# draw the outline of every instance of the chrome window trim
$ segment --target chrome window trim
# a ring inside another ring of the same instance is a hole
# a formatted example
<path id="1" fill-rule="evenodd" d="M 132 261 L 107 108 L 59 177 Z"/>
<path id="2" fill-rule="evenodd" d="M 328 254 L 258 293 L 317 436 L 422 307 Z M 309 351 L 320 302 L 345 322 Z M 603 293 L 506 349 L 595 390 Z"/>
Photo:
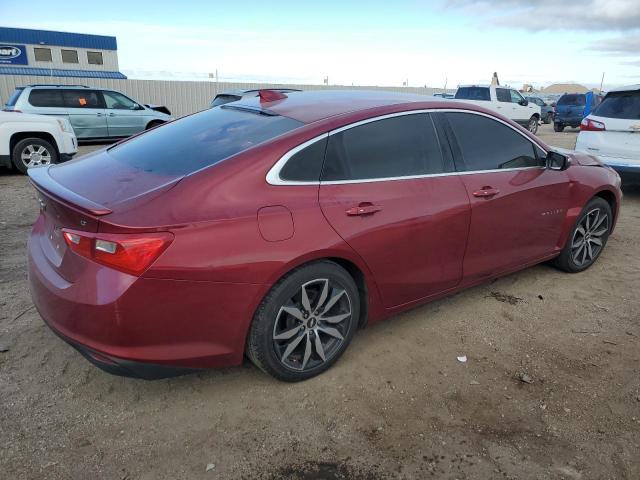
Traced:
<path id="1" fill-rule="evenodd" d="M 406 176 L 348 180 L 322 181 L 293 181 L 281 179 L 280 172 L 288 160 L 299 151 L 320 140 L 326 139 L 330 136 L 355 127 L 376 121 L 407 115 L 444 112 L 473 114 L 482 116 L 501 123 L 520 135 L 532 144 L 536 146 L 547 155 L 548 151 L 525 134 L 508 123 L 492 115 L 480 112 L 458 108 L 442 108 L 438 109 L 423 109 L 399 112 L 373 117 L 349 124 L 319 135 L 293 148 L 286 153 L 271 167 L 266 176 L 267 183 L 274 186 L 285 185 L 289 186 L 332 185 L 366 183 L 388 181 L 406 180 L 435 177 L 503 172 L 538 169 L 542 169 L 546 167 L 539 166 L 498 169 L 451 172 Z"/>

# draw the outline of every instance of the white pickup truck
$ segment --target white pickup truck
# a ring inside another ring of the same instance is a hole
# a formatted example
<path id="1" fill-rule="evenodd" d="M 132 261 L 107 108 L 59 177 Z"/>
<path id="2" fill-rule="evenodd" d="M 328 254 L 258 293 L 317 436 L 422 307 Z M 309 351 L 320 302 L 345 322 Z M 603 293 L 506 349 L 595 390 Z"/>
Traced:
<path id="1" fill-rule="evenodd" d="M 10 167 L 14 166 L 21 172 L 26 174 L 28 167 L 56 163 L 70 159 L 78 150 L 77 140 L 72 127 L 68 120 L 62 118 L 39 115 L 0 111 L 0 166 Z"/>
<path id="2" fill-rule="evenodd" d="M 537 131 L 539 122 L 541 118 L 541 110 L 540 106 L 529 102 L 516 90 L 510 87 L 493 85 L 465 85 L 459 86 L 455 95 L 455 99 L 487 108 L 501 114 L 506 117 L 520 124 L 535 134 Z"/>

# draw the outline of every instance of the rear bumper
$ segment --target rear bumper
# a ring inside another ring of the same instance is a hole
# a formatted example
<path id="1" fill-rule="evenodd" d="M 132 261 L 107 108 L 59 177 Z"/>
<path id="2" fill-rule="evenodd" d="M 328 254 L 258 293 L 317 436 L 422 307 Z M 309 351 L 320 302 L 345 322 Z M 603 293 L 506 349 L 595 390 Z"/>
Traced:
<path id="1" fill-rule="evenodd" d="M 43 222 L 41 216 L 35 225 L 28 244 L 29 280 L 31 293 L 35 306 L 49 327 L 93 363 L 111 373 L 146 378 L 156 378 L 174 375 L 197 369 L 237 365 L 242 362 L 246 336 L 256 306 L 269 287 L 261 284 L 236 284 L 202 281 L 179 281 L 164 279 L 138 278 L 89 261 L 78 271 L 73 283 L 60 276 L 42 250 Z M 69 250 L 64 255 L 76 255 Z"/>

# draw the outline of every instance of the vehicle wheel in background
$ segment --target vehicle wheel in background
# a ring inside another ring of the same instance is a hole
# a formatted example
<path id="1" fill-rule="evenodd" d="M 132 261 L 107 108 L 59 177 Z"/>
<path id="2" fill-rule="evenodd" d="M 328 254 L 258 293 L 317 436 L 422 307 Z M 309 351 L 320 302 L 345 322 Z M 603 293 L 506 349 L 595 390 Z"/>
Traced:
<path id="1" fill-rule="evenodd" d="M 553 113 L 551 112 L 549 113 L 548 113 L 543 122 L 544 124 L 548 124 L 553 123 Z"/>
<path id="2" fill-rule="evenodd" d="M 161 125 L 166 122 L 160 121 L 152 121 L 148 123 L 145 129 L 146 130 L 148 130 L 156 127 Z"/>
<path id="3" fill-rule="evenodd" d="M 538 127 L 539 118 L 535 115 L 533 115 L 529 120 L 527 128 L 531 133 L 536 134 Z"/>
<path id="4" fill-rule="evenodd" d="M 557 132 L 561 132 L 563 131 L 565 127 L 563 124 L 559 123 L 554 123 L 554 131 Z"/>
<path id="5" fill-rule="evenodd" d="M 344 352 L 353 338 L 358 325 L 360 300 L 355 282 L 345 269 L 331 261 L 320 261 L 293 270 L 272 287 L 256 311 L 247 341 L 247 355 L 257 367 L 281 380 L 294 382 L 308 379 L 328 369 Z"/>
<path id="6" fill-rule="evenodd" d="M 58 160 L 58 153 L 54 146 L 49 142 L 40 138 L 27 138 L 18 142 L 14 147 L 12 153 L 12 161 L 14 165 L 21 173 L 26 174 L 29 168 L 42 165 L 55 164 Z"/>
<path id="7" fill-rule="evenodd" d="M 607 201 L 598 196 L 589 201 L 582 211 L 561 253 L 554 261 L 555 265 L 565 272 L 574 273 L 582 271 L 590 267 L 596 260 L 603 250 L 607 242 L 613 219 L 611 208 Z"/>

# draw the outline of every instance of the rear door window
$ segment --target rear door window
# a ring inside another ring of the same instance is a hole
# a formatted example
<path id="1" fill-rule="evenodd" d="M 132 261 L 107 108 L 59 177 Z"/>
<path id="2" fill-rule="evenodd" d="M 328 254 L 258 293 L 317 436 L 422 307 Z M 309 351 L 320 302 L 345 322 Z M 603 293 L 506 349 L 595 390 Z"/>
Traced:
<path id="1" fill-rule="evenodd" d="M 458 169 L 464 171 L 479 171 L 544 166 L 544 160 L 539 157 L 534 148 L 534 144 L 518 132 L 496 120 L 480 115 L 464 113 L 453 113 L 449 112 L 444 114 L 453 130 L 455 138 L 462 154 L 462 161 Z"/>
<path id="2" fill-rule="evenodd" d="M 250 112 L 228 107 L 220 107 L 204 111 L 164 125 L 108 149 L 110 157 L 133 168 L 162 175 L 185 175 L 215 164 L 227 158 L 301 126 L 303 123 L 287 117 Z"/>
<path id="3" fill-rule="evenodd" d="M 593 113 L 595 115 L 608 118 L 636 120 L 640 119 L 640 89 L 634 91 L 612 92 L 607 94 L 601 103 Z"/>
<path id="4" fill-rule="evenodd" d="M 458 99 L 486 101 L 491 101 L 490 95 L 490 91 L 488 87 L 461 87 L 456 91 L 455 98 Z"/>
<path id="5" fill-rule="evenodd" d="M 500 102 L 506 102 L 510 103 L 511 101 L 511 96 L 508 89 L 500 88 L 496 88 L 496 92 L 497 100 Z"/>
<path id="6" fill-rule="evenodd" d="M 64 105 L 68 108 L 104 108 L 102 97 L 99 92 L 91 90 L 73 90 L 65 89 L 63 91 Z"/>
<path id="7" fill-rule="evenodd" d="M 290 158 L 280 172 L 279 176 L 282 180 L 293 181 L 315 182 L 319 181 L 325 154 L 327 139 L 323 138 L 315 142 L 296 153 Z"/>
<path id="8" fill-rule="evenodd" d="M 427 114 L 408 114 L 374 121 L 330 135 L 326 152 L 322 178 L 323 181 L 341 181 L 392 178 L 442 173 L 444 170 L 441 150 L 432 120 Z"/>
<path id="9" fill-rule="evenodd" d="M 29 95 L 29 102 L 32 106 L 39 107 L 63 107 L 62 93 L 60 90 L 48 89 L 32 89 Z"/>

